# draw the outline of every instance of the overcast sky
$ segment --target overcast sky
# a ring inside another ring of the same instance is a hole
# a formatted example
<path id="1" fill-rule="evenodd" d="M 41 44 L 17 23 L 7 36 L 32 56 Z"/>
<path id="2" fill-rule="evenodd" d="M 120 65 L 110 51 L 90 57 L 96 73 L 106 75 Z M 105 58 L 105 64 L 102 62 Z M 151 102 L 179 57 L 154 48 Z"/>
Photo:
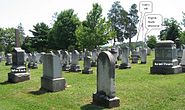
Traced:
<path id="1" fill-rule="evenodd" d="M 27 30 L 32 29 L 33 29 L 33 25 L 37 24 L 35 23 L 43 22 L 49 25 L 52 21 L 52 16 L 55 12 L 59 12 L 59 13 L 63 10 L 71 8 L 75 10 L 75 13 L 78 13 L 78 18 L 79 16 L 80 20 L 84 20 L 85 19 L 87 14 L 92 8 L 92 4 L 94 3 L 98 3 L 102 6 L 103 10 L 103 14 L 106 18 L 108 10 L 110 10 L 111 6 L 115 0 L 0 0 L 0 15 L 1 13 L 0 20 L 0 27 L 6 28 L 7 27 L 17 27 L 18 23 L 22 23 L 25 31 L 26 35 L 31 35 L 31 33 Z M 161 14 L 164 18 L 168 18 L 173 17 L 180 22 L 182 19 L 182 11 L 184 11 L 185 13 L 185 1 L 183 0 L 148 0 L 146 1 L 151 1 L 153 4 L 153 14 Z M 145 0 L 120 0 L 121 4 L 125 10 L 129 10 L 130 6 L 135 2 L 138 6 L 138 10 L 139 8 L 139 2 L 143 1 Z M 159 30 L 155 31 L 152 31 L 148 34 L 155 34 L 155 35 L 159 34 Z"/>

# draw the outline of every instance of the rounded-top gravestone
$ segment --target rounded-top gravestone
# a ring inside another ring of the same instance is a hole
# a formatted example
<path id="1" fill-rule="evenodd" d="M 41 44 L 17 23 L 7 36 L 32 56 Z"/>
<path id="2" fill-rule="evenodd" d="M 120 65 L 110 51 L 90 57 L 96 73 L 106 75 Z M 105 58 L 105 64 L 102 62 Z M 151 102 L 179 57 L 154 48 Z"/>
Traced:
<path id="1" fill-rule="evenodd" d="M 119 98 L 115 96 L 116 91 L 115 90 L 115 61 L 114 57 L 110 52 L 106 51 L 102 52 L 101 52 L 98 57 L 97 68 L 97 91 L 94 95 L 93 93 L 93 102 L 96 106 L 97 105 L 109 108 L 120 106 L 120 100 Z"/>

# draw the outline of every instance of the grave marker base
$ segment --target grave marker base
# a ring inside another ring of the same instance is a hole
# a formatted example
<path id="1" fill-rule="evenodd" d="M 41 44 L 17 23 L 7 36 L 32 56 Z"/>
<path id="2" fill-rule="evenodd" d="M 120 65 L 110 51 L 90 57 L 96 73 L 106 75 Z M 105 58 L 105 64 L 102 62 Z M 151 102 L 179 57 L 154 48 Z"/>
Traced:
<path id="1" fill-rule="evenodd" d="M 41 77 L 41 90 L 50 91 L 51 92 L 55 92 L 60 91 L 65 89 L 66 82 L 64 78 L 55 78 L 55 79 L 47 77 Z"/>
<path id="2" fill-rule="evenodd" d="M 93 104 L 100 106 L 102 106 L 106 108 L 108 108 L 119 107 L 120 105 L 120 100 L 118 97 L 110 98 L 106 97 L 108 96 L 97 94 L 93 94 Z"/>
<path id="3" fill-rule="evenodd" d="M 22 82 L 28 80 L 30 80 L 30 73 L 14 73 L 10 72 L 12 73 L 8 73 L 8 82 L 15 83 Z"/>

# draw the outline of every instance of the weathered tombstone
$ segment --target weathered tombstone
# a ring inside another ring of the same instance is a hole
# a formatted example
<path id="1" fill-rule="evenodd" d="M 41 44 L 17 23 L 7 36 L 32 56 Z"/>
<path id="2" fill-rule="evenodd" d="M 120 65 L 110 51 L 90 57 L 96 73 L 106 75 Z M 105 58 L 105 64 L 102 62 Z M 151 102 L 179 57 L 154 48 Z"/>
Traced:
<path id="1" fill-rule="evenodd" d="M 106 107 L 109 108 L 116 107 L 120 106 L 120 100 L 119 98 L 115 96 L 115 65 L 115 61 L 113 56 L 110 52 L 106 51 L 102 52 L 101 52 L 98 57 L 97 74 L 97 92 L 93 94 L 93 104 L 100 106 Z"/>
<path id="2" fill-rule="evenodd" d="M 91 65 L 92 67 L 96 67 L 97 65 L 97 57 L 98 53 L 97 55 L 97 49 L 93 49 L 92 52 L 92 60 Z"/>
<path id="3" fill-rule="evenodd" d="M 133 63 L 138 63 L 139 57 L 139 52 L 135 51 L 133 51 L 131 56 L 132 62 Z"/>
<path id="4" fill-rule="evenodd" d="M 150 68 L 150 71 L 153 75 L 154 73 L 161 74 L 165 74 L 178 73 L 182 72 L 182 67 L 179 65 L 178 64 L 176 49 L 176 47 L 173 41 L 169 40 L 165 40 L 167 41 L 161 41 L 157 43 L 155 50 L 155 58 L 153 62 L 153 67 Z"/>
<path id="5" fill-rule="evenodd" d="M 29 57 L 28 68 L 34 69 L 38 69 L 37 61 L 36 58 L 36 54 L 34 53 L 31 54 L 31 52 L 28 57 Z"/>
<path id="6" fill-rule="evenodd" d="M 7 53 L 6 57 L 6 61 L 5 65 L 12 65 L 12 54 L 11 53 Z"/>
<path id="7" fill-rule="evenodd" d="M 42 63 L 40 62 L 41 54 L 40 53 L 36 53 L 36 62 L 38 63 Z"/>
<path id="8" fill-rule="evenodd" d="M 30 78 L 30 73 L 28 73 L 26 72 L 26 68 L 24 64 L 24 50 L 20 49 L 22 48 L 16 47 L 13 49 L 12 60 L 12 64 L 11 71 L 12 72 L 8 73 L 8 81 L 11 82 L 15 83 L 20 82 L 27 80 L 31 79 Z"/>
<path id="9" fill-rule="evenodd" d="M 183 51 L 182 59 L 181 60 L 182 72 L 185 72 L 185 48 Z"/>
<path id="10" fill-rule="evenodd" d="M 32 54 L 33 64 L 31 68 L 33 69 L 37 69 L 38 67 L 38 63 L 37 65 L 38 62 L 37 61 L 36 54 L 34 53 Z"/>
<path id="11" fill-rule="evenodd" d="M 0 63 L 3 59 L 3 54 L 4 53 L 0 52 Z"/>
<path id="12" fill-rule="evenodd" d="M 82 70 L 82 74 L 92 74 L 93 72 L 93 70 L 91 68 L 91 56 L 89 51 L 86 51 L 84 59 L 84 69 Z"/>
<path id="13" fill-rule="evenodd" d="M 181 49 L 177 49 L 177 56 L 178 64 L 180 64 L 182 58 L 183 52 L 183 50 Z"/>
<path id="14" fill-rule="evenodd" d="M 62 77 L 61 72 L 62 68 L 60 60 L 58 56 L 52 53 L 46 53 L 45 55 L 44 53 L 43 60 L 43 76 L 41 78 L 41 89 L 44 90 L 54 92 L 62 90 L 66 89 L 65 88 L 66 82 L 64 78 Z"/>
<path id="15" fill-rule="evenodd" d="M 70 66 L 69 63 L 70 63 L 69 59 L 70 61 L 69 57 L 70 57 L 68 52 L 67 51 L 63 51 L 62 55 L 63 54 L 62 56 L 63 58 L 62 57 L 63 61 L 62 70 L 65 71 L 69 71 Z"/>
<path id="16" fill-rule="evenodd" d="M 119 69 L 122 69 L 131 68 L 131 66 L 129 60 L 129 48 L 127 47 L 122 47 L 122 55 L 121 59 L 122 63 L 120 64 Z"/>
<path id="17" fill-rule="evenodd" d="M 148 46 L 147 51 L 147 55 L 150 55 L 151 54 L 151 50 Z"/>
<path id="18" fill-rule="evenodd" d="M 141 64 L 146 64 L 147 60 L 147 50 L 143 48 L 144 49 L 139 50 L 141 51 Z"/>
<path id="19" fill-rule="evenodd" d="M 79 56 L 79 60 L 83 60 L 83 51 L 80 51 Z"/>
<path id="20" fill-rule="evenodd" d="M 79 58 L 79 52 L 76 50 L 75 49 L 72 53 L 72 59 L 69 71 L 72 72 L 80 72 L 81 70 L 80 71 Z"/>
<path id="21" fill-rule="evenodd" d="M 47 54 L 44 52 L 39 53 L 41 54 L 41 56 L 39 60 L 42 65 L 43 62 L 43 58 L 44 54 Z"/>
<path id="22" fill-rule="evenodd" d="M 115 63 L 115 67 L 118 68 L 120 66 L 117 64 L 117 60 L 118 54 L 115 48 L 111 48 L 110 52 L 111 52 L 114 57 Z"/>

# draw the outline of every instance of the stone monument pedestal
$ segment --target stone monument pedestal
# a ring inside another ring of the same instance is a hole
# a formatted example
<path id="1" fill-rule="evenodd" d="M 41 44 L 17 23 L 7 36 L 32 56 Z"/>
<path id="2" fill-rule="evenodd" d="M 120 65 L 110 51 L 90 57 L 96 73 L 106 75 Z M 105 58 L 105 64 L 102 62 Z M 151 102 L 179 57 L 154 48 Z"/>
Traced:
<path id="1" fill-rule="evenodd" d="M 124 69 L 131 68 L 130 64 L 128 64 L 122 63 L 121 65 L 120 63 L 119 69 Z"/>
<path id="2" fill-rule="evenodd" d="M 70 67 L 70 65 L 66 65 L 66 64 L 62 66 L 62 70 L 65 71 L 69 71 Z"/>
<path id="3" fill-rule="evenodd" d="M 178 73 L 182 72 L 182 67 L 179 65 L 171 67 L 161 67 L 163 68 L 155 67 L 155 66 L 150 68 L 150 73 L 153 74 L 171 74 Z"/>
<path id="4" fill-rule="evenodd" d="M 44 90 L 52 92 L 55 92 L 60 91 L 65 89 L 66 82 L 64 78 L 53 78 L 55 79 L 48 77 L 44 77 L 46 76 L 42 77 L 41 78 L 41 89 Z"/>
<path id="5" fill-rule="evenodd" d="M 80 72 L 81 70 L 80 71 L 80 66 L 78 65 L 71 65 L 69 71 L 70 72 Z"/>
<path id="6" fill-rule="evenodd" d="M 9 73 L 8 74 L 8 82 L 15 83 L 22 82 L 28 80 L 30 80 L 30 73 L 28 73 L 26 72 L 26 68 L 22 67 L 17 67 L 19 68 L 10 68 L 13 70 Z"/>
<path id="7" fill-rule="evenodd" d="M 155 59 L 153 61 L 153 67 L 150 68 L 150 73 L 153 74 L 168 74 L 181 73 L 182 71 L 182 67 L 178 64 L 176 47 L 173 41 L 167 40 L 165 41 L 161 41 L 157 43 L 155 50 Z"/>
<path id="8" fill-rule="evenodd" d="M 98 64 L 94 61 L 91 62 L 91 67 L 96 67 L 97 65 Z"/>
<path id="9" fill-rule="evenodd" d="M 93 93 L 93 104 L 100 106 L 102 106 L 108 108 L 119 107 L 120 105 L 120 99 L 117 97 L 110 98 L 104 95 L 99 94 L 95 93 L 94 95 Z"/>
<path id="10" fill-rule="evenodd" d="M 83 71 L 82 69 L 82 74 L 92 74 L 93 72 L 93 70 L 91 69 L 84 69 Z"/>

